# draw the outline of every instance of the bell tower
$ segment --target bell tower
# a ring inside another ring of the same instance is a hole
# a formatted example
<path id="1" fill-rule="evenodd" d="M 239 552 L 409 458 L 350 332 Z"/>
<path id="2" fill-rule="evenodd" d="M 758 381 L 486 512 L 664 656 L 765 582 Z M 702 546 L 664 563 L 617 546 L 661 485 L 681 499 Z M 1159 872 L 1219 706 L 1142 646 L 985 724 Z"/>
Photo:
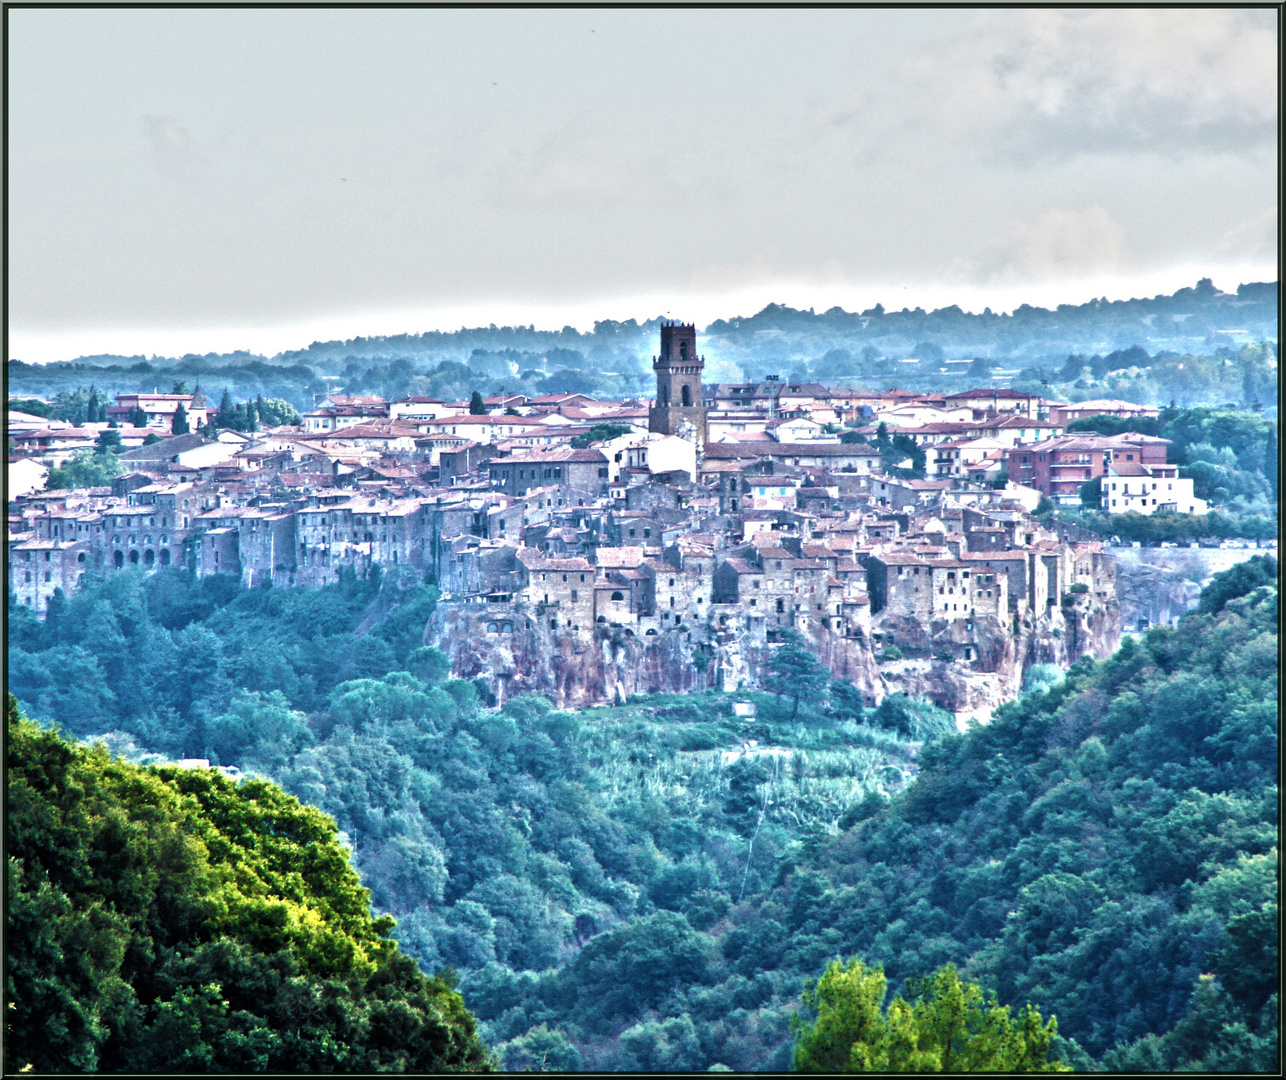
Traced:
<path id="1" fill-rule="evenodd" d="M 654 358 L 653 365 L 656 376 L 656 400 L 649 412 L 649 431 L 689 438 L 700 449 L 706 441 L 706 411 L 702 398 L 702 376 L 705 359 L 697 355 L 695 326 L 666 322 L 660 328 L 661 338 L 660 355 Z"/>

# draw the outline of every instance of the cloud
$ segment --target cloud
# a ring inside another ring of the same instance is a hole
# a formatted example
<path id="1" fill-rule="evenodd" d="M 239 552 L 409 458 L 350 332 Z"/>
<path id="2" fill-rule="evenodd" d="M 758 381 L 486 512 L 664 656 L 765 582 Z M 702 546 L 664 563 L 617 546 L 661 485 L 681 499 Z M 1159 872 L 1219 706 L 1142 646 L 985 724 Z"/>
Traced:
<path id="1" fill-rule="evenodd" d="M 728 262 L 703 265 L 690 274 L 689 287 L 693 292 L 719 294 L 734 292 L 748 287 L 765 284 L 777 276 L 774 270 L 773 263 L 767 255 L 761 253 L 744 262 Z"/>
<path id="2" fill-rule="evenodd" d="M 1247 260 L 1275 260 L 1278 253 L 1278 210 L 1274 207 L 1270 207 L 1254 217 L 1226 231 L 1217 243 L 1216 248 L 1220 253 Z"/>
<path id="3" fill-rule="evenodd" d="M 971 140 L 984 158 L 1024 164 L 1062 160 L 1084 154 L 1155 152 L 1173 156 L 1213 153 L 1242 153 L 1275 146 L 1277 118 L 1277 35 L 1275 11 L 1224 9 L 1141 9 L 1063 10 L 998 11 L 980 15 L 964 32 L 942 38 L 900 63 L 891 84 L 897 91 L 883 96 L 884 118 L 877 124 L 879 140 L 906 134 L 923 140 L 934 131 Z"/>
<path id="4" fill-rule="evenodd" d="M 1121 227 L 1102 206 L 1094 206 L 1084 210 L 1050 209 L 1032 221 L 1016 224 L 1007 238 L 976 259 L 959 259 L 948 268 L 948 276 L 960 282 L 991 283 L 1039 283 L 1070 282 L 1120 273 L 1126 269 L 1128 254 Z"/>
<path id="5" fill-rule="evenodd" d="M 144 134 L 149 144 L 154 165 L 162 172 L 171 173 L 182 172 L 193 166 L 207 164 L 209 159 L 197 146 L 187 129 L 172 117 L 145 115 L 140 118 Z"/>
<path id="6" fill-rule="evenodd" d="M 503 203 L 550 208 L 572 209 L 627 203 L 653 203 L 675 186 L 675 179 L 663 158 L 646 159 L 635 147 L 586 112 L 572 117 L 544 136 L 532 150 L 514 152 L 498 176 L 496 195 Z"/>

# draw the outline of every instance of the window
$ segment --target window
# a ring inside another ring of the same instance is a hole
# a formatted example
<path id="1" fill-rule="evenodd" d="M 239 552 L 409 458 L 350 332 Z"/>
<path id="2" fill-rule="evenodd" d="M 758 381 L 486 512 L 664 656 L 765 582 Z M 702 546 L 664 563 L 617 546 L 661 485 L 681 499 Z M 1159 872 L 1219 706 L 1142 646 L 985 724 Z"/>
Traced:
<path id="1" fill-rule="evenodd" d="M 622 592 L 618 590 L 612 592 L 611 596 L 611 600 L 615 602 L 619 602 L 624 600 L 624 596 Z"/>

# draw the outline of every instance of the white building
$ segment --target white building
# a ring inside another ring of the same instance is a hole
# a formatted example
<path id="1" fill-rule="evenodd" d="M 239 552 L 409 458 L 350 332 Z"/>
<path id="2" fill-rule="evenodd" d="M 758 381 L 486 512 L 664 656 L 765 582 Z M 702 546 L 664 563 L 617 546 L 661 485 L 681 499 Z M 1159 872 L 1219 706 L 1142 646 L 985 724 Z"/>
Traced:
<path id="1" fill-rule="evenodd" d="M 1105 513 L 1117 514 L 1133 512 L 1144 515 L 1150 515 L 1159 511 L 1204 515 L 1210 509 L 1206 501 L 1195 496 L 1192 478 L 1179 478 L 1177 465 L 1144 465 L 1133 462 L 1114 460 L 1108 464 L 1105 474 L 1101 479 L 1101 506 Z"/>

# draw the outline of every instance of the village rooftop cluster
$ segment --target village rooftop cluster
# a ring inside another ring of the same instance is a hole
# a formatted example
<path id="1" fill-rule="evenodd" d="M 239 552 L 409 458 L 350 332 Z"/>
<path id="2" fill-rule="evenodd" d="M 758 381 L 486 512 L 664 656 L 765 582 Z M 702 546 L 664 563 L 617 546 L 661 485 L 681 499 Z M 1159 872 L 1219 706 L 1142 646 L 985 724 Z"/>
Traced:
<path id="1" fill-rule="evenodd" d="M 987 670 L 984 627 L 1042 626 L 1075 636 L 1076 598 L 1083 618 L 1114 601 L 1112 560 L 1096 537 L 1059 525 L 1047 529 L 1030 514 L 1041 499 L 1079 503 L 1082 483 L 1101 477 L 1104 509 L 1201 513 L 1207 509 L 1165 459 L 1166 440 L 1134 435 L 1065 435 L 1066 424 L 1080 415 L 1151 415 L 1156 411 L 1124 402 L 1059 403 L 1009 389 L 918 395 L 785 382 L 703 385 L 692 326 L 663 325 L 654 401 L 595 401 L 582 394 L 496 396 L 472 403 L 329 394 L 294 427 L 246 433 L 216 427 L 200 395 L 128 395 L 114 409 L 136 423 L 120 427 L 123 472 L 107 488 L 42 491 L 40 473 L 94 443 L 104 425 L 72 426 L 9 412 L 10 465 L 33 479 L 9 503 L 9 581 L 19 601 L 42 614 L 57 587 L 71 595 L 90 573 L 186 566 L 198 575 L 236 574 L 246 586 L 314 587 L 337 580 L 345 566 L 364 578 L 374 569 L 438 583 L 445 604 L 474 605 L 482 634 L 506 634 L 529 622 L 560 635 L 586 635 L 608 626 L 646 637 L 699 627 L 712 641 L 738 633 L 771 642 L 787 629 L 879 642 L 894 639 Z M 926 451 L 926 479 L 906 479 L 886 448 L 900 434 Z M 196 430 L 177 436 L 168 430 L 180 403 Z M 841 441 L 852 430 L 868 441 Z"/>

